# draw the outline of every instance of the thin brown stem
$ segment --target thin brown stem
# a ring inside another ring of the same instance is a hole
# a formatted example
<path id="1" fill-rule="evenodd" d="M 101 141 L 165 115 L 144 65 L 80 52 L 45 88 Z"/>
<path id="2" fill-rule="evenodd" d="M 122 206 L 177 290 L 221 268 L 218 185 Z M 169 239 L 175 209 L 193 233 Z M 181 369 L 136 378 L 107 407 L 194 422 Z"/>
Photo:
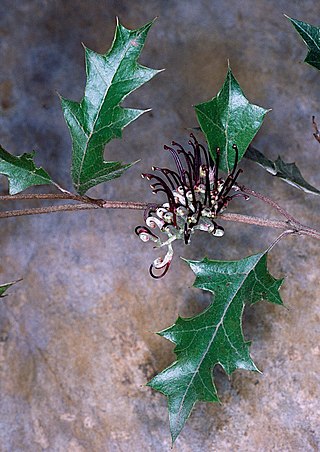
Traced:
<path id="1" fill-rule="evenodd" d="M 8 211 L 0 212 L 0 218 L 6 218 L 20 216 L 51 213 L 66 211 L 74 211 L 80 210 L 101 209 L 101 208 L 108 209 L 122 209 L 141 210 L 145 210 L 149 206 L 145 203 L 130 202 L 112 201 L 103 201 L 103 206 L 100 199 L 100 203 L 93 203 L 89 201 L 85 203 L 79 204 L 70 204 L 64 205 L 43 207 Z"/>
<path id="2" fill-rule="evenodd" d="M 240 223 L 255 225 L 263 227 L 266 227 L 278 229 L 287 229 L 289 225 L 286 221 L 267 219 L 257 217 L 234 213 L 224 213 L 218 216 L 222 220 L 233 222 Z"/>
<path id="3" fill-rule="evenodd" d="M 300 224 L 293 216 L 289 214 L 286 210 L 273 200 L 266 196 L 249 188 L 244 186 L 240 186 L 240 190 L 244 193 L 257 198 L 261 200 L 269 205 L 275 209 L 288 220 L 297 224 Z"/>
<path id="4" fill-rule="evenodd" d="M 5 195 L 0 195 L 0 202 L 3 201 L 26 200 L 53 199 L 66 199 L 82 201 L 83 203 L 83 197 L 82 197 L 78 195 L 63 193 L 53 194 L 49 193 L 51 194 L 27 194 Z"/>
<path id="5" fill-rule="evenodd" d="M 104 201 L 102 205 L 103 208 L 109 208 L 122 209 L 141 210 L 145 210 L 149 205 L 150 204 L 137 202 L 132 202 L 112 201 Z"/>
<path id="6" fill-rule="evenodd" d="M 148 204 L 146 203 L 124 202 L 113 201 L 109 201 L 102 199 L 97 199 L 91 198 L 87 196 L 82 196 L 70 193 L 59 193 L 57 194 L 27 194 L 5 195 L 0 195 L 0 201 L 31 200 L 58 200 L 62 199 L 67 200 L 72 200 L 90 204 L 102 208 L 113 208 L 124 209 L 143 210 L 147 208 Z"/>
<path id="7" fill-rule="evenodd" d="M 74 211 L 96 209 L 118 209 L 141 210 L 146 210 L 149 204 L 139 202 L 111 201 L 99 199 L 94 199 L 84 196 L 63 193 L 61 194 L 21 194 L 6 196 L 0 196 L 0 201 L 9 199 L 14 200 L 41 199 L 67 199 L 82 202 L 79 204 L 72 204 L 25 209 L 0 212 L 0 219 L 19 216 L 44 214 L 48 213 Z M 304 225 L 299 222 L 275 202 L 266 196 L 245 187 L 240 188 L 245 193 L 257 197 L 273 207 L 288 219 L 286 221 L 267 219 L 233 213 L 225 213 L 218 216 L 222 220 L 236 222 L 284 230 L 285 235 L 291 233 L 295 233 L 301 235 L 306 235 L 320 240 L 320 232 L 314 229 Z"/>
<path id="8" fill-rule="evenodd" d="M 303 225 L 295 220 L 293 226 L 291 221 L 286 221 L 265 219 L 257 217 L 244 215 L 233 213 L 223 213 L 219 218 L 226 221 L 230 221 L 238 223 L 242 223 L 278 229 L 289 230 L 299 235 L 306 235 L 320 240 L 320 232 L 314 229 L 307 226 Z"/>
<path id="9" fill-rule="evenodd" d="M 99 209 L 99 206 L 85 203 L 83 204 L 77 204 L 73 205 L 73 204 L 54 206 L 35 208 L 8 211 L 0 212 L 0 218 L 6 218 L 20 216 L 31 215 L 35 215 L 58 212 L 67 211 L 85 210 L 94 209 Z"/>
<path id="10" fill-rule="evenodd" d="M 300 235 L 306 235 L 311 236 L 315 238 L 320 238 L 320 233 L 316 230 L 307 226 L 303 225 L 302 223 L 297 220 L 282 207 L 277 203 L 268 197 L 260 193 L 250 189 L 242 185 L 240 188 L 242 192 L 255 197 L 261 200 L 271 206 L 287 219 L 286 226 L 291 228 Z"/>

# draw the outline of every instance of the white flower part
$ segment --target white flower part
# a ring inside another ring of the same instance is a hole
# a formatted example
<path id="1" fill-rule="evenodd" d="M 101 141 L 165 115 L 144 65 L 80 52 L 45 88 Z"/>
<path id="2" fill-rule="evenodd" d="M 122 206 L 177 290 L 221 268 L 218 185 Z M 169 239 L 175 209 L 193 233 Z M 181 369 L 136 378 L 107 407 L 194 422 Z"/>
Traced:
<path id="1" fill-rule="evenodd" d="M 205 193 L 206 189 L 206 188 L 204 184 L 200 184 L 195 188 L 195 192 L 196 191 L 200 193 Z"/>
<path id="2" fill-rule="evenodd" d="M 159 257 L 155 259 L 153 263 L 153 266 L 156 268 L 161 268 L 163 264 L 163 258 L 161 257 Z"/>
<path id="3" fill-rule="evenodd" d="M 173 190 L 172 193 L 174 197 L 175 201 L 175 202 L 179 203 L 183 205 L 185 205 L 185 200 L 184 196 L 180 194 L 177 190 Z"/>
<path id="4" fill-rule="evenodd" d="M 196 210 L 192 203 L 190 205 L 189 203 L 189 207 L 188 205 L 190 211 L 192 212 L 196 212 L 194 211 Z"/>
<path id="5" fill-rule="evenodd" d="M 196 229 L 206 232 L 210 231 L 209 230 L 209 228 L 213 225 L 211 225 L 208 223 L 199 223 L 198 225 L 193 228 Z"/>
<path id="6" fill-rule="evenodd" d="M 181 239 L 182 237 L 178 235 L 169 235 L 168 241 L 167 239 L 164 243 L 163 241 L 160 245 L 157 246 L 161 248 L 162 247 L 167 246 L 173 242 L 178 239 Z"/>
<path id="7" fill-rule="evenodd" d="M 144 242 L 148 242 L 150 239 L 150 235 L 148 233 L 142 232 L 139 234 L 139 238 Z"/>
<path id="8" fill-rule="evenodd" d="M 157 226 L 160 230 L 162 228 L 165 223 L 164 221 L 155 217 L 151 216 L 149 216 L 146 220 L 146 225 L 151 228 L 156 228 Z"/>
<path id="9" fill-rule="evenodd" d="M 218 180 L 218 184 L 217 188 L 218 192 L 221 192 L 225 181 L 223 180 L 219 181 Z"/>
<path id="10" fill-rule="evenodd" d="M 186 194 L 187 199 L 190 201 L 194 200 L 193 199 L 193 195 L 191 191 L 189 190 Z"/>
<path id="11" fill-rule="evenodd" d="M 176 211 L 177 215 L 181 217 L 186 217 L 188 212 L 188 211 L 185 207 L 181 206 L 179 206 Z"/>
<path id="12" fill-rule="evenodd" d="M 216 236 L 217 237 L 222 237 L 224 234 L 224 229 L 218 226 L 212 233 L 212 235 Z"/>
<path id="13" fill-rule="evenodd" d="M 207 217 L 211 217 L 212 214 L 210 209 L 208 208 L 203 208 L 202 211 L 202 216 Z"/>
<path id="14" fill-rule="evenodd" d="M 217 212 L 218 206 L 216 202 L 215 201 L 213 205 L 214 215 L 212 216 L 216 216 Z"/>
<path id="15" fill-rule="evenodd" d="M 209 183 L 212 184 L 214 183 L 215 176 L 215 172 L 213 168 L 209 168 Z"/>
<path id="16" fill-rule="evenodd" d="M 171 212 L 167 212 L 163 215 L 163 219 L 166 221 L 164 222 L 171 223 L 173 219 L 173 213 Z"/>
<path id="17" fill-rule="evenodd" d="M 204 178 L 205 176 L 206 178 L 206 174 L 205 165 L 201 165 L 200 170 L 199 168 L 199 173 L 200 177 Z"/>
<path id="18" fill-rule="evenodd" d="M 166 225 L 164 229 L 164 232 L 170 236 L 173 235 L 175 235 L 175 231 L 176 231 L 175 227 L 172 225 Z"/>
<path id="19" fill-rule="evenodd" d="M 160 257 L 154 260 L 153 265 L 156 269 L 160 269 L 162 268 L 167 264 L 171 262 L 173 255 L 173 249 L 171 244 L 168 245 L 168 250 L 164 258 Z"/>
<path id="20" fill-rule="evenodd" d="M 182 186 L 179 186 L 177 189 L 177 191 L 180 195 L 184 195 L 184 190 Z"/>
<path id="21" fill-rule="evenodd" d="M 168 211 L 163 207 L 160 207 L 156 209 L 156 213 L 159 218 L 162 219 L 164 214 Z"/>

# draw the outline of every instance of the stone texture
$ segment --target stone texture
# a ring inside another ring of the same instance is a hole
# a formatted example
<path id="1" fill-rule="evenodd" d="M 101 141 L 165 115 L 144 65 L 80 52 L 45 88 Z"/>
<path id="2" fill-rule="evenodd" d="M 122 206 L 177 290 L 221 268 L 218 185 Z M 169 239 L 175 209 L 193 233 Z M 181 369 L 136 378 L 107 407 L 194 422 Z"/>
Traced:
<path id="1" fill-rule="evenodd" d="M 151 246 L 142 244 L 133 234 L 133 228 L 143 220 L 140 212 L 94 211 L 2 220 L 1 245 L 1 282 L 24 278 L 0 304 L 0 386 L 1 394 L 0 450 L 6 452 L 69 451 L 169 451 L 170 441 L 165 398 L 145 387 L 144 383 L 174 359 L 171 344 L 152 333 L 173 323 L 178 314 L 189 316 L 202 310 L 209 302 L 209 296 L 191 287 L 193 276 L 178 257 L 166 278 L 156 282 L 148 276 L 147 267 L 156 256 Z M 37 150 L 37 163 L 43 165 L 58 182 L 69 188 L 70 140 L 60 109 L 56 91 L 70 98 L 81 99 L 85 78 L 81 40 L 89 47 L 102 52 L 110 46 L 117 14 L 127 27 L 134 28 L 159 15 L 140 61 L 151 67 L 167 67 L 166 71 L 130 97 L 125 103 L 137 107 L 154 109 L 124 131 L 124 139 L 108 146 L 107 154 L 126 161 L 141 159 L 141 163 L 130 170 L 130 176 L 92 190 L 92 195 L 117 200 L 152 200 L 147 186 L 138 175 L 153 164 L 168 164 L 168 154 L 159 152 L 165 142 L 187 140 L 187 128 L 196 124 L 192 105 L 211 98 L 222 85 L 229 57 L 233 70 L 250 101 L 272 109 L 255 142 L 271 159 L 280 153 L 286 161 L 296 161 L 307 180 L 320 188 L 320 176 L 316 163 L 320 145 L 312 138 L 311 115 L 319 115 L 319 72 L 302 63 L 306 49 L 282 13 L 316 24 L 320 11 L 318 2 L 291 0 L 235 0 L 161 1 L 29 0 L 2 0 L 0 7 L 0 47 L 1 63 L 0 86 L 0 142 L 10 151 L 16 153 Z M 263 375 L 237 371 L 230 380 L 217 368 L 215 374 L 223 405 L 198 404 L 175 446 L 178 451 L 316 451 L 320 449 L 319 422 L 319 271 L 320 263 L 318 243 L 306 238 L 287 238 L 271 252 L 270 269 L 274 275 L 287 277 L 281 293 L 289 310 L 261 303 L 246 312 L 244 330 L 247 338 L 253 339 L 252 354 Z M 209 240 L 199 233 L 188 248 L 176 246 L 176 255 L 191 258 L 239 258 L 266 248 L 277 232 L 229 224 L 225 238 Z M 249 162 L 243 162 L 243 181 L 280 201 L 293 214 L 307 224 L 319 226 L 319 198 L 306 195 L 266 174 Z M 254 201 L 238 201 L 232 208 L 243 213 L 274 216 L 269 209 Z M 6 192 L 6 178 L 0 178 L 2 194 Z M 18 208 L 18 202 L 7 206 Z"/>

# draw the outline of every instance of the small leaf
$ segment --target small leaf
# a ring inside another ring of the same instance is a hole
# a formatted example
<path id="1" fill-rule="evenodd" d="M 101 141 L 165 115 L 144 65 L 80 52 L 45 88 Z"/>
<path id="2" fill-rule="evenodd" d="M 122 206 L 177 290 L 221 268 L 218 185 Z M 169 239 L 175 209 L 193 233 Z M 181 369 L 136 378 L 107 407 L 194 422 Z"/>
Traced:
<path id="1" fill-rule="evenodd" d="M 194 405 L 198 401 L 205 401 L 214 402 L 219 401 L 216 388 L 213 382 L 212 371 L 215 365 L 220 364 L 228 375 L 238 368 L 249 370 L 258 371 L 249 354 L 249 343 L 244 340 L 242 329 L 242 317 L 245 304 L 250 305 L 264 299 L 270 302 L 281 305 L 282 301 L 278 292 L 283 280 L 272 278 L 267 269 L 267 253 L 256 254 L 237 261 L 220 261 L 210 260 L 206 258 L 201 261 L 187 261 L 196 276 L 194 287 L 209 291 L 214 294 L 214 300 L 208 308 L 197 316 L 190 318 L 183 318 L 179 317 L 174 325 L 158 334 L 176 344 L 175 351 L 178 359 L 169 367 L 153 378 L 148 385 L 168 397 L 168 404 L 171 434 L 174 442 L 188 418 Z"/>
<path id="2" fill-rule="evenodd" d="M 9 288 L 13 285 L 22 280 L 21 279 L 8 283 L 0 285 L 0 298 L 3 298 L 5 295 L 4 294 L 8 288 Z"/>
<path id="3" fill-rule="evenodd" d="M 9 194 L 12 195 L 16 194 L 31 186 L 47 184 L 51 184 L 52 180 L 45 170 L 41 167 L 37 168 L 35 165 L 33 159 L 36 152 L 29 153 L 25 153 L 20 156 L 15 156 L 7 152 L 0 145 L 0 174 L 6 175 L 9 180 Z"/>
<path id="4" fill-rule="evenodd" d="M 233 167 L 235 159 L 235 152 L 231 145 L 236 144 L 239 152 L 239 160 L 242 158 L 247 148 L 261 126 L 266 113 L 270 111 L 249 103 L 229 67 L 223 87 L 215 97 L 209 101 L 195 106 L 196 113 L 199 124 L 206 137 L 211 154 L 214 160 L 215 158 L 216 147 L 220 147 L 220 155 L 219 168 L 229 173 Z"/>
<path id="5" fill-rule="evenodd" d="M 305 62 L 320 70 L 320 28 L 298 20 L 286 16 L 291 22 L 304 41 L 308 48 L 308 52 L 306 57 L 304 61 Z"/>
<path id="6" fill-rule="evenodd" d="M 147 110 L 143 110 L 124 108 L 119 105 L 128 95 L 148 81 L 161 71 L 148 68 L 137 63 L 149 30 L 153 21 L 136 30 L 128 30 L 118 22 L 112 47 L 106 54 L 102 55 L 85 48 L 87 81 L 84 96 L 80 103 L 61 98 L 64 116 L 69 128 L 72 139 L 73 150 L 72 161 L 72 178 L 76 190 L 82 195 L 89 189 L 99 184 L 121 176 L 132 164 L 123 164 L 119 162 L 108 162 L 103 159 L 104 146 L 114 138 L 121 138 L 123 129 Z"/>
<path id="7" fill-rule="evenodd" d="M 280 156 L 274 162 L 265 157 L 263 153 L 251 146 L 250 146 L 245 154 L 246 158 L 255 162 L 261 166 L 274 176 L 278 177 L 287 183 L 307 193 L 315 194 L 316 195 L 320 195 L 320 190 L 314 187 L 305 180 L 302 175 L 299 169 L 294 162 L 292 163 L 285 163 Z"/>

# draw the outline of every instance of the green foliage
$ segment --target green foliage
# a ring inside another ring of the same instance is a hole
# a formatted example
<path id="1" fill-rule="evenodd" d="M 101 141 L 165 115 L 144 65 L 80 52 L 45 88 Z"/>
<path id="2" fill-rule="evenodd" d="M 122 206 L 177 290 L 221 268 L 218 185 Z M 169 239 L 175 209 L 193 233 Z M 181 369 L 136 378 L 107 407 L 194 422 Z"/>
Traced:
<path id="1" fill-rule="evenodd" d="M 0 145 L 0 173 L 8 177 L 9 183 L 9 194 L 12 195 L 16 194 L 32 186 L 36 185 L 51 184 L 52 180 L 45 170 L 41 167 L 37 168 L 35 165 L 33 159 L 36 152 L 29 153 L 25 153 L 20 156 L 15 156 L 7 152 Z"/>
<path id="2" fill-rule="evenodd" d="M 320 28 L 298 20 L 286 16 L 291 22 L 304 41 L 308 48 L 308 52 L 306 57 L 304 61 L 314 67 L 320 70 Z"/>
<path id="3" fill-rule="evenodd" d="M 174 325 L 162 331 L 158 334 L 176 344 L 175 351 L 177 359 L 172 365 L 153 378 L 148 385 L 167 396 L 172 440 L 175 441 L 190 414 L 194 404 L 198 401 L 215 402 L 219 400 L 216 389 L 212 379 L 212 368 L 219 363 L 228 375 L 237 369 L 258 370 L 251 358 L 249 352 L 249 343 L 244 340 L 242 329 L 242 317 L 245 304 L 251 305 L 259 301 L 264 300 L 281 305 L 282 301 L 278 292 L 283 280 L 272 278 L 267 269 L 267 252 L 247 257 L 238 261 L 220 261 L 210 260 L 206 258 L 201 261 L 187 261 L 196 276 L 194 287 L 212 292 L 214 296 L 212 304 L 203 312 L 193 318 L 183 318 L 179 317 Z"/>
<path id="4" fill-rule="evenodd" d="M 320 190 L 314 187 L 305 180 L 302 175 L 299 169 L 294 162 L 292 163 L 285 163 L 279 155 L 274 162 L 265 157 L 263 153 L 251 146 L 250 146 L 245 154 L 245 157 L 255 162 L 266 170 L 274 176 L 278 177 L 289 184 L 307 193 L 315 194 L 320 196 Z"/>
<path id="5" fill-rule="evenodd" d="M 195 108 L 199 124 L 207 140 L 212 157 L 215 159 L 215 151 L 218 146 L 220 149 L 221 155 L 218 168 L 229 173 L 233 167 L 235 159 L 235 152 L 231 145 L 236 144 L 239 152 L 239 160 L 242 158 L 246 150 L 261 126 L 266 113 L 269 111 L 250 103 L 246 98 L 239 84 L 233 75 L 231 69 L 229 68 L 222 88 L 219 92 L 216 97 L 207 102 L 196 105 Z"/>
<path id="6" fill-rule="evenodd" d="M 258 371 L 250 355 L 250 342 L 245 340 L 242 329 L 243 312 L 246 305 L 253 305 L 262 299 L 282 306 L 279 290 L 283 280 L 274 278 L 267 270 L 267 251 L 236 261 L 218 261 L 205 258 L 200 261 L 186 260 L 196 276 L 194 287 L 211 292 L 214 296 L 211 305 L 198 315 L 190 318 L 178 318 L 175 324 L 157 334 L 175 343 L 176 361 L 152 379 L 147 385 L 168 397 L 168 404 L 171 434 L 173 443 L 180 433 L 197 401 L 218 402 L 219 398 L 212 374 L 214 367 L 219 364 L 228 375 L 238 369 Z M 121 138 L 123 129 L 147 110 L 125 108 L 120 105 L 128 95 L 154 77 L 159 71 L 142 66 L 137 62 L 153 21 L 138 29 L 130 31 L 117 22 L 112 48 L 105 54 L 100 54 L 85 48 L 87 78 L 84 97 L 78 102 L 61 98 L 62 108 L 72 138 L 72 178 L 75 189 L 81 196 L 98 184 L 120 177 L 134 163 L 124 164 L 120 161 L 104 161 L 104 146 L 114 138 Z M 225 82 L 216 96 L 210 100 L 194 106 L 200 127 L 206 138 L 212 158 L 216 160 L 216 147 L 220 148 L 219 169 L 228 173 L 232 171 L 235 161 L 235 151 L 232 146 L 237 144 L 239 161 L 244 156 L 260 165 L 273 175 L 306 192 L 319 195 L 320 191 L 305 181 L 295 163 L 285 163 L 280 156 L 273 162 L 252 146 L 248 147 L 260 128 L 268 110 L 249 103 L 229 67 Z M 45 170 L 34 165 L 34 153 L 12 156 L 0 146 L 0 173 L 9 178 L 9 194 L 14 195 L 34 185 L 55 184 Z M 320 70 L 320 28 L 289 18 L 309 48 L 306 62 Z M 223 183 L 219 178 L 216 185 L 209 181 L 213 171 L 200 165 L 197 157 L 178 149 L 178 153 L 183 153 L 189 169 L 193 158 L 205 176 L 206 188 L 201 187 L 197 180 L 197 194 L 207 189 L 222 197 L 227 190 L 225 208 L 234 195 L 228 195 L 234 181 L 232 173 Z M 200 218 L 202 202 L 206 203 L 207 195 L 196 202 L 195 187 L 186 193 L 185 186 L 174 190 L 164 184 L 165 190 L 154 189 L 184 199 L 181 217 L 188 217 L 182 212 L 189 195 L 195 199 L 193 214 L 179 231 L 180 237 L 188 226 L 188 221 L 195 223 Z M 157 224 L 168 230 L 168 240 L 160 245 L 171 245 L 175 237 L 170 228 L 177 213 L 173 206 L 167 222 L 159 216 L 147 218 L 151 228 Z M 139 226 L 142 238 L 146 238 L 149 232 L 158 248 L 157 236 L 149 229 Z M 165 168 L 163 171 L 172 187 L 175 187 L 168 175 L 176 182 L 176 173 Z M 0 285 L 0 298 L 5 296 L 6 290 L 18 281 Z M 192 174 L 178 167 L 192 185 Z M 216 218 L 210 203 L 205 215 Z M 221 232 L 214 223 L 211 233 Z M 203 222 L 203 230 L 211 231 L 208 226 Z M 157 258 L 159 268 L 163 263 L 162 258 Z M 169 248 L 167 259 L 173 257 Z M 151 205 L 150 212 L 154 212 L 155 207 Z M 70 199 L 80 199 L 71 195 Z"/>
<path id="7" fill-rule="evenodd" d="M 64 116 L 69 128 L 72 139 L 73 150 L 72 161 L 72 177 L 75 189 L 82 195 L 89 189 L 99 184 L 117 178 L 133 164 L 124 164 L 112 161 L 104 161 L 103 156 L 104 146 L 114 138 L 120 138 L 124 127 L 136 119 L 147 110 L 123 108 L 119 104 L 132 92 L 154 77 L 160 71 L 147 68 L 137 63 L 149 30 L 153 22 L 148 23 L 139 29 L 130 31 L 124 27 L 118 21 L 112 47 L 106 54 L 102 55 L 85 48 L 87 81 L 84 96 L 80 103 L 61 98 Z"/>
<path id="8" fill-rule="evenodd" d="M 8 283 L 0 285 L 0 298 L 2 298 L 6 295 L 4 295 L 8 288 L 9 288 L 13 285 L 20 281 L 21 280 L 16 280 L 18 281 L 15 281 Z"/>

